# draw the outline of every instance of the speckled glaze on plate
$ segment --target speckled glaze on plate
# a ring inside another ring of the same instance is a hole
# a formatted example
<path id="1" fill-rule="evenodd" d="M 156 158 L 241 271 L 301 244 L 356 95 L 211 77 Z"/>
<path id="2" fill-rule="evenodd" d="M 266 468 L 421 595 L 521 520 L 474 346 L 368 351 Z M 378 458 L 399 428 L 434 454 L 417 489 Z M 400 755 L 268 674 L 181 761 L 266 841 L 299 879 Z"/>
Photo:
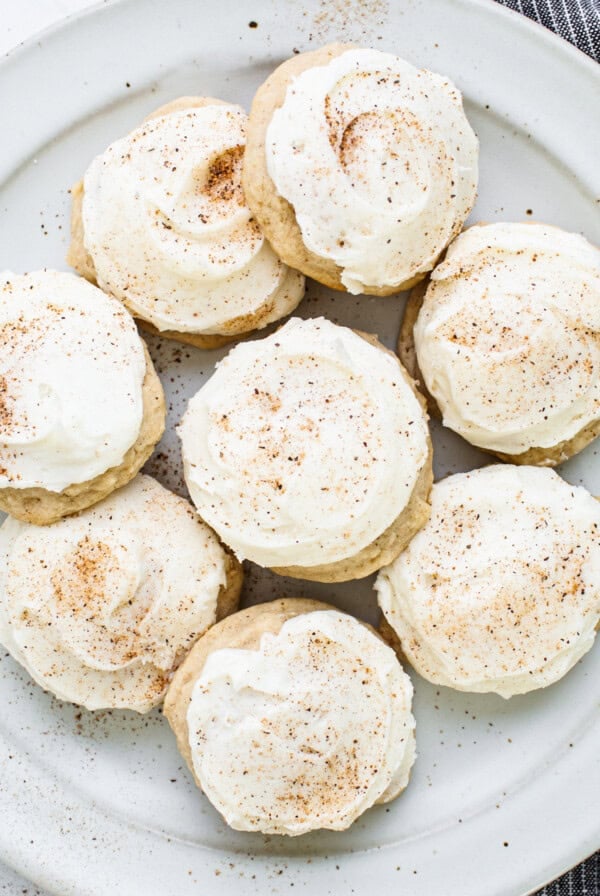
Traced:
<path id="1" fill-rule="evenodd" d="M 192 784 L 166 723 L 157 711 L 144 718 L 123 712 L 91 714 L 57 702 L 39 690 L 8 656 L 0 658 L 0 859 L 51 892 L 65 896 L 102 896 L 113 892 L 136 896 L 257 893 L 366 894 L 376 888 L 416 896 L 513 896 L 533 890 L 600 846 L 597 796 L 600 791 L 598 688 L 600 652 L 598 645 L 564 680 L 550 689 L 509 700 L 436 689 L 413 674 L 419 757 L 407 793 L 391 805 L 371 810 L 346 833 L 316 833 L 292 840 L 231 832 Z M 600 244 L 598 146 L 600 70 L 581 54 L 541 28 L 485 0 L 297 2 L 218 0 L 124 0 L 105 4 L 34 39 L 0 64 L 0 102 L 4 113 L 3 148 L 0 160 L 1 267 L 21 271 L 47 266 L 63 268 L 68 238 L 69 186 L 80 177 L 91 157 L 161 104 L 179 94 L 213 95 L 248 106 L 255 88 L 278 63 L 293 53 L 339 38 L 399 53 L 413 62 L 450 75 L 465 94 L 467 112 L 481 140 L 480 198 L 470 220 L 541 220 L 580 232 Z M 202 352 L 151 337 L 148 343 L 169 400 L 168 431 L 147 468 L 165 484 L 184 494 L 175 426 L 188 399 L 224 352 Z M 395 345 L 403 301 L 339 295 L 311 283 L 300 314 L 324 314 L 340 323 L 377 333 L 390 348 Z M 282 579 L 249 566 L 245 591 L 246 603 L 299 594 L 332 602 L 369 620 L 376 618 L 371 579 L 343 585 L 322 585 Z M 482 465 L 488 458 L 440 427 L 434 426 L 437 476 Z M 600 446 L 596 443 L 561 469 L 566 478 L 600 494 Z"/>

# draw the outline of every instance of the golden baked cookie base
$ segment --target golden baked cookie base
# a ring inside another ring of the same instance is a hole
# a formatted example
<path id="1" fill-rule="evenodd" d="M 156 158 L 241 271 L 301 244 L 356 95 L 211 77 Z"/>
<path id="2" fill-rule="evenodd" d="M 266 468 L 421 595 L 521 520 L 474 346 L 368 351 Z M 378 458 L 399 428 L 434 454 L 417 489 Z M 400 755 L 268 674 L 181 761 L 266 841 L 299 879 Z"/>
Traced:
<path id="1" fill-rule="evenodd" d="M 241 564 L 229 550 L 223 546 L 225 554 L 225 566 L 226 582 L 220 589 L 217 599 L 215 622 L 219 622 L 234 613 L 238 610 L 243 582 L 243 572 Z"/>
<path id="2" fill-rule="evenodd" d="M 272 299 L 267 299 L 263 305 L 253 313 L 236 317 L 222 325 L 220 333 L 209 334 L 205 333 L 181 332 L 174 330 L 161 330 L 141 316 L 139 312 L 129 309 L 144 330 L 168 339 L 184 343 L 205 350 L 217 349 L 244 338 L 266 324 L 262 323 L 272 311 Z M 83 180 L 79 180 L 71 189 L 72 206 L 71 213 L 71 242 L 65 259 L 81 276 L 97 286 L 96 272 L 92 258 L 85 248 L 82 210 L 84 191 Z M 192 108 L 200 108 L 210 105 L 230 105 L 223 101 L 209 97 L 193 97 L 185 96 L 174 100 L 160 107 L 146 117 L 144 121 Z"/>
<path id="3" fill-rule="evenodd" d="M 400 639 L 396 631 L 390 624 L 382 613 L 380 622 L 378 628 L 378 633 L 382 639 L 395 653 L 400 663 L 403 667 L 410 664 L 403 651 Z"/>
<path id="4" fill-rule="evenodd" d="M 507 462 L 520 465 L 529 465 L 553 467 L 564 462 L 581 451 L 596 438 L 600 435 L 600 417 L 586 426 L 570 439 L 566 440 L 547 448 L 533 447 L 522 453 L 513 455 L 476 446 L 482 450 Z M 430 415 L 441 420 L 442 415 L 435 399 L 428 391 L 418 365 L 414 340 L 414 326 L 423 303 L 429 280 L 427 280 L 412 290 L 407 302 L 398 340 L 398 354 L 403 364 L 418 384 L 426 399 Z"/>
<path id="5" fill-rule="evenodd" d="M 21 521 L 41 525 L 47 525 L 92 506 L 134 478 L 149 457 L 164 431 L 166 410 L 163 390 L 146 347 L 142 340 L 146 363 L 146 371 L 142 386 L 143 414 L 140 430 L 135 442 L 126 453 L 121 463 L 88 481 L 71 485 L 60 493 L 52 492 L 40 487 L 20 489 L 8 487 L 0 490 L 0 509 Z"/>
<path id="6" fill-rule="evenodd" d="M 336 263 L 313 252 L 305 245 L 293 206 L 279 194 L 267 171 L 265 143 L 267 130 L 274 112 L 283 105 L 289 83 L 304 71 L 316 66 L 325 66 L 333 59 L 351 49 L 357 49 L 355 44 L 333 43 L 320 49 L 300 54 L 286 61 L 275 70 L 257 91 L 251 107 L 243 169 L 242 183 L 246 199 L 263 232 L 277 254 L 289 266 L 333 289 L 347 292 L 341 280 L 343 270 Z M 426 273 L 420 273 L 395 286 L 365 286 L 362 293 L 375 296 L 388 296 L 412 288 L 425 277 Z M 448 239 L 448 243 L 462 227 L 462 220 Z"/>

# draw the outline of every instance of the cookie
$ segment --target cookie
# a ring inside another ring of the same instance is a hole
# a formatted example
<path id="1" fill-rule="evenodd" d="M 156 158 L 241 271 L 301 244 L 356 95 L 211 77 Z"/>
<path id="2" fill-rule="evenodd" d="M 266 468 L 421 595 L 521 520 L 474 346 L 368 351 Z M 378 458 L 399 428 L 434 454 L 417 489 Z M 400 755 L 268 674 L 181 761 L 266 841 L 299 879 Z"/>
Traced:
<path id="1" fill-rule="evenodd" d="M 163 709 L 196 782 L 233 829 L 296 836 L 320 828 L 344 830 L 370 806 L 393 799 L 406 787 L 415 755 L 414 722 L 411 712 L 412 685 L 391 651 L 367 625 L 320 602 L 293 597 L 255 606 L 234 615 L 215 626 L 199 640 L 173 678 Z"/>
<path id="2" fill-rule="evenodd" d="M 183 97 L 158 109 L 129 135 L 117 141 L 91 163 L 83 180 L 72 188 L 72 241 L 67 260 L 77 271 L 123 302 L 149 331 L 206 349 L 217 348 L 283 317 L 296 308 L 304 292 L 304 277 L 282 264 L 264 238 L 245 201 L 241 185 L 241 167 L 246 135 L 246 115 L 240 107 L 210 98 Z"/>
<path id="3" fill-rule="evenodd" d="M 600 252 L 582 237 L 548 225 L 500 223 L 474 226 L 460 235 L 449 248 L 444 261 L 434 270 L 428 284 L 416 287 L 409 298 L 399 340 L 400 358 L 429 395 L 429 411 L 442 417 L 445 424 L 471 443 L 512 463 L 553 467 L 579 452 L 600 434 L 600 267 Z"/>
<path id="4" fill-rule="evenodd" d="M 125 708 L 144 713 L 161 702 L 172 673 L 198 637 L 217 620 L 236 610 L 242 583 L 241 565 L 223 549 L 215 535 L 197 516 L 189 503 L 160 486 L 154 479 L 140 474 L 129 484 L 87 511 L 43 528 L 8 518 L 0 528 L 0 641 L 42 687 L 60 698 L 91 709 Z"/>
<path id="5" fill-rule="evenodd" d="M 550 685 L 562 678 L 592 646 L 600 616 L 600 503 L 584 490 L 566 483 L 552 469 L 498 464 L 447 478 L 433 485 L 431 518 L 395 562 L 380 570 L 375 586 L 386 623 L 386 640 L 392 643 L 391 628 L 402 656 L 423 676 L 433 683 L 463 691 L 496 693 L 506 698 Z"/>
<path id="6" fill-rule="evenodd" d="M 44 271 L 25 275 L 4 274 L 0 292 L 0 381 L 2 388 L 0 422 L 0 508 L 23 521 L 43 525 L 87 508 L 131 480 L 149 457 L 164 431 L 165 407 L 162 386 L 133 321 L 122 305 L 82 279 L 63 272 Z"/>
<path id="7" fill-rule="evenodd" d="M 246 558 L 283 575 L 325 582 L 343 581 L 366 576 L 397 556 L 428 518 L 432 452 L 423 401 L 396 357 L 373 338 L 321 319 L 293 319 L 268 338 L 238 345 L 220 364 L 211 378 L 190 401 L 179 429 L 186 482 L 196 508 L 240 559 Z"/>
<path id="8" fill-rule="evenodd" d="M 265 234 L 282 260 L 329 287 L 350 292 L 387 295 L 412 287 L 432 268 L 441 252 L 461 228 L 476 198 L 479 144 L 464 114 L 460 92 L 447 78 L 413 66 L 393 54 L 336 43 L 316 51 L 300 54 L 280 65 L 257 92 L 251 109 L 243 177 L 245 196 Z"/>

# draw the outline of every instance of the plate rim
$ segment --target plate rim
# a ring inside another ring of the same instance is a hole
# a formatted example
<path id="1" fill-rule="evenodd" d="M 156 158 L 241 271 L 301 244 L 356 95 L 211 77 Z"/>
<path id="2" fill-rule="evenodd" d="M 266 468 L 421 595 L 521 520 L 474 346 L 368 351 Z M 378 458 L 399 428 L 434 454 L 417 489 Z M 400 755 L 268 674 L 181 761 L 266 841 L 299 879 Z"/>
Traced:
<path id="1" fill-rule="evenodd" d="M 564 39 L 537 23 L 493 0 L 445 0 L 446 4 L 481 10 L 487 16 L 510 22 L 512 28 L 531 38 L 535 44 L 544 44 L 571 61 L 580 71 L 585 70 L 600 86 L 600 66 L 588 56 Z M 0 60 L 0 79 L 10 66 L 27 60 L 28 55 L 39 45 L 53 39 L 53 35 L 77 28 L 84 20 L 89 21 L 110 15 L 114 8 L 140 6 L 143 0 L 99 0 L 94 5 L 73 13 L 50 25 L 28 38 L 6 53 Z M 7 859 L 7 848 L 0 842 L 0 855 L 7 864 L 50 891 L 64 896 L 69 883 L 55 868 L 37 867 L 37 873 L 32 874 L 35 864 L 30 855 L 22 854 L 15 865 L 15 855 Z M 595 845 L 590 849 L 588 842 L 540 871 L 542 878 L 531 887 L 528 882 L 523 884 L 526 888 L 518 892 L 524 896 L 533 892 L 574 864 L 584 860 L 600 846 L 600 829 L 589 837 L 595 839 Z M 84 812 L 93 810 L 101 815 L 108 815 L 104 809 L 84 803 Z M 303 859 L 289 855 L 284 857 L 288 865 L 304 863 Z M 0 731 L 0 757 L 7 745 Z M 208 892 L 222 892 L 219 886 L 209 886 Z M 119 818 L 118 823 L 131 829 L 132 825 Z M 72 801 L 67 788 L 64 789 L 67 802 Z M 139 830 L 146 832 L 146 827 Z"/>
<path id="2" fill-rule="evenodd" d="M 561 48 L 561 52 L 571 53 L 576 64 L 586 66 L 594 77 L 598 75 L 596 71 L 600 65 L 587 54 L 569 41 L 538 22 L 521 13 L 506 6 L 499 0 L 448 0 L 449 3 L 483 9 L 488 14 L 510 19 L 517 28 L 528 30 L 536 38 L 547 41 Z M 0 60 L 0 72 L 5 64 L 28 52 L 34 46 L 47 38 L 51 38 L 54 32 L 62 31 L 83 19 L 97 16 L 98 14 L 117 6 L 135 5 L 140 0 L 95 0 L 95 2 L 84 8 L 69 13 L 32 34 L 4 53 Z"/>

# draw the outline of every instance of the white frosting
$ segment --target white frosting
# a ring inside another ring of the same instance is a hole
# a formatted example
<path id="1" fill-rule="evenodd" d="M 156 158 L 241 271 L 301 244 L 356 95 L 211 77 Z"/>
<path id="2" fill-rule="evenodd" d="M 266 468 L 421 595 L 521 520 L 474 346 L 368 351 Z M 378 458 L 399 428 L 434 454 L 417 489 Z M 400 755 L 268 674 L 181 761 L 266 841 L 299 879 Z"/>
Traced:
<path id="1" fill-rule="evenodd" d="M 146 371 L 143 346 L 134 323 L 122 305 L 82 279 L 67 273 L 44 271 L 23 275 L 2 272 L 0 284 L 0 487 L 24 488 L 37 487 L 59 493 L 72 484 L 85 482 L 120 464 L 139 434 L 143 413 L 142 385 Z"/>
<path id="2" fill-rule="evenodd" d="M 413 333 L 423 379 L 440 407 L 445 424 L 477 446 L 516 455 L 532 447 L 552 447 L 575 436 L 585 426 L 600 417 L 600 252 L 582 237 L 547 225 L 501 223 L 474 227 L 461 234 L 449 248 L 444 262 L 435 269 Z"/>
<path id="3" fill-rule="evenodd" d="M 387 529 L 405 508 L 428 454 L 428 434 L 425 415 L 395 356 L 374 346 L 350 330 L 321 318 L 309 320 L 293 319 L 269 338 L 236 346 L 218 366 L 215 373 L 190 402 L 180 427 L 186 483 L 200 514 L 240 558 L 248 558 L 264 566 L 313 566 L 353 556 Z"/>
<path id="4" fill-rule="evenodd" d="M 278 192 L 293 206 L 305 245 L 317 255 L 330 259 L 343 269 L 341 280 L 350 293 L 361 293 L 366 287 L 398 286 L 420 272 L 428 271 L 467 216 L 476 198 L 478 142 L 465 116 L 460 92 L 447 78 L 413 66 L 394 55 L 367 49 L 350 49 L 325 65 L 310 67 L 290 82 L 282 106 L 274 112 L 266 133 L 267 170 Z"/>
<path id="5" fill-rule="evenodd" d="M 212 531 L 198 519 L 191 506 L 147 476 L 139 475 L 127 486 L 81 514 L 42 528 L 7 518 L 0 529 L 0 641 L 42 687 L 62 699 L 93 709 L 119 707 L 144 712 L 161 702 L 170 673 L 193 643 L 215 620 L 217 595 L 226 580 L 223 551 Z"/>
<path id="6" fill-rule="evenodd" d="M 99 285 L 123 301 L 132 312 L 163 330 L 197 333 L 236 332 L 251 329 L 253 324 L 226 327 L 234 320 L 261 311 L 260 327 L 280 318 L 297 307 L 305 289 L 302 275 L 284 266 L 264 239 L 245 202 L 241 186 L 241 167 L 246 135 L 246 116 L 241 107 L 221 104 L 171 113 L 148 121 L 112 145 L 88 167 L 84 181 L 83 219 L 85 247 L 93 259 Z"/>
<path id="7" fill-rule="evenodd" d="M 357 620 L 337 611 L 315 611 L 286 620 L 278 634 L 264 633 L 258 650 L 222 649 L 210 654 L 193 689 L 187 719 L 194 770 L 206 795 L 234 829 L 295 836 L 317 828 L 343 830 L 374 803 L 391 800 L 406 786 L 415 755 L 414 732 L 415 723 L 411 712 L 412 686 L 391 649 Z"/>
<path id="8" fill-rule="evenodd" d="M 376 584 L 380 607 L 400 638 L 404 654 L 420 674 L 432 682 L 465 691 L 494 692 L 506 697 L 549 685 L 562 677 L 592 646 L 600 616 L 600 504 L 583 489 L 569 485 L 550 469 L 496 465 L 443 479 L 433 487 L 431 519 L 394 563 L 380 571 Z"/>

